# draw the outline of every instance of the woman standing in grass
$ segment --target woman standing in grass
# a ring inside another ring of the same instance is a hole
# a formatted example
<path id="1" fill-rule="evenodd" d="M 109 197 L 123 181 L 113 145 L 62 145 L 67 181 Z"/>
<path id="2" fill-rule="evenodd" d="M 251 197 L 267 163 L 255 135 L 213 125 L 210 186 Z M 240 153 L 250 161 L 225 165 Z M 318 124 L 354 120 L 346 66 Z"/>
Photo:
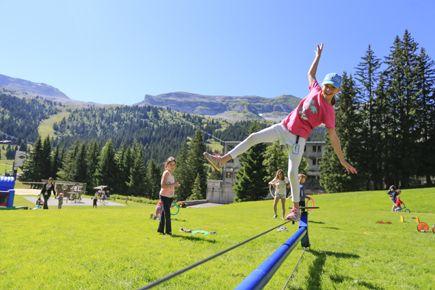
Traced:
<path id="1" fill-rule="evenodd" d="M 161 182 L 161 189 L 159 195 L 161 200 L 163 204 L 163 210 L 160 219 L 158 230 L 159 233 L 172 235 L 171 222 L 171 218 L 170 209 L 173 199 L 175 192 L 175 188 L 179 186 L 179 183 L 175 181 L 173 173 L 176 167 L 176 161 L 174 157 L 169 157 L 165 163 L 165 169 L 162 175 Z"/>
<path id="2" fill-rule="evenodd" d="M 323 49 L 323 44 L 318 44 L 316 50 L 315 57 L 308 72 L 309 94 L 299 102 L 298 106 L 280 123 L 273 125 L 258 132 L 252 134 L 230 151 L 222 156 L 218 155 L 214 155 L 204 152 L 204 156 L 211 164 L 214 168 L 218 169 L 223 166 L 229 161 L 237 157 L 245 152 L 254 145 L 261 143 L 272 143 L 279 140 L 281 144 L 286 144 L 290 146 L 288 172 L 291 188 L 293 207 L 287 218 L 297 222 L 300 218 L 300 211 L 299 206 L 300 198 L 298 176 L 298 170 L 304 150 L 306 141 L 313 129 L 323 123 L 327 128 L 329 137 L 334 151 L 343 167 L 350 173 L 356 174 L 357 170 L 350 164 L 345 159 L 335 128 L 335 113 L 334 109 L 335 99 L 335 95 L 340 91 L 341 83 L 341 76 L 335 73 L 330 73 L 325 76 L 321 85 L 316 81 L 316 74 L 318 65 Z"/>
<path id="3" fill-rule="evenodd" d="M 48 201 L 52 193 L 55 197 L 56 195 L 54 180 L 52 177 L 49 177 L 47 183 L 44 184 L 40 194 L 41 195 L 43 196 L 44 202 L 43 209 L 48 209 Z"/>
<path id="4" fill-rule="evenodd" d="M 281 200 L 282 206 L 282 214 L 283 220 L 285 217 L 285 203 L 287 187 L 289 187 L 289 183 L 287 179 L 284 174 L 284 170 L 280 169 L 276 172 L 276 174 L 273 180 L 269 182 L 269 186 L 274 186 L 274 202 L 273 206 L 274 212 L 274 218 L 277 218 L 277 205 L 280 200 Z"/>

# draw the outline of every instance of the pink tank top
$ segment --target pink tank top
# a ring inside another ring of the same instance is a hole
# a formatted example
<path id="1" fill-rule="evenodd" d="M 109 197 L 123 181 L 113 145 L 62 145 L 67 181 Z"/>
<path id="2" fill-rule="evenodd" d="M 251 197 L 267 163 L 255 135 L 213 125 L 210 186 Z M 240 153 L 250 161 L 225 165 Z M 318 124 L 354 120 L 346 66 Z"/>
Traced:
<path id="1" fill-rule="evenodd" d="M 161 189 L 159 194 L 166 197 L 173 197 L 175 192 L 175 185 L 174 187 L 173 185 L 168 187 L 162 188 Z M 173 175 L 168 171 L 165 171 L 163 175 L 165 175 L 167 172 L 166 180 L 166 184 L 173 184 L 175 183 L 175 179 Z"/>

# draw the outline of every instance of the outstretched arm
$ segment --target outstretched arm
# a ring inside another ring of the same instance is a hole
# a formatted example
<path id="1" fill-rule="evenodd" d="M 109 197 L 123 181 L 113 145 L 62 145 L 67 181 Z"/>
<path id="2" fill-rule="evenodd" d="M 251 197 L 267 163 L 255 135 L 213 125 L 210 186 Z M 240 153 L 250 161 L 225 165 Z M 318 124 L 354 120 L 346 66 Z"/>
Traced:
<path id="1" fill-rule="evenodd" d="M 274 179 L 267 184 L 271 185 L 275 185 L 274 184 L 276 180 L 276 178 L 272 178 Z"/>
<path id="2" fill-rule="evenodd" d="M 316 80 L 316 74 L 318 65 L 322 52 L 323 48 L 323 44 L 318 44 L 316 48 L 316 52 L 315 57 L 307 74 L 309 85 L 313 84 L 311 83 Z"/>
<path id="3" fill-rule="evenodd" d="M 348 173 L 357 174 L 357 170 L 350 164 L 345 160 L 344 155 L 342 151 L 340 141 L 337 135 L 335 128 L 328 128 L 328 132 L 331 143 L 332 146 L 339 160 L 342 165 L 346 170 Z"/>

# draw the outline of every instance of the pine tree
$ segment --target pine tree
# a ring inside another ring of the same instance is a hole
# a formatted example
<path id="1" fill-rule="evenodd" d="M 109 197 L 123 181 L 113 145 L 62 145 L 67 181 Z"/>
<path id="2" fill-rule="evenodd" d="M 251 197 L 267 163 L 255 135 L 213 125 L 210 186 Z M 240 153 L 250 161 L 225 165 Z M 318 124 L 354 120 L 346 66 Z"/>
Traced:
<path id="1" fill-rule="evenodd" d="M 176 160 L 177 160 L 177 165 L 176 169 L 174 173 L 176 180 L 181 184 L 176 190 L 178 200 L 185 200 L 191 195 L 191 191 L 194 181 L 192 175 L 191 165 L 188 159 L 189 150 L 187 141 L 181 147 L 179 152 L 178 152 Z"/>
<path id="2" fill-rule="evenodd" d="M 76 156 L 74 164 L 74 174 L 73 181 L 81 182 L 85 183 L 86 182 L 88 178 L 87 161 L 87 150 L 86 145 L 87 144 L 83 143 L 78 146 L 78 150 Z"/>
<path id="3" fill-rule="evenodd" d="M 207 187 L 207 176 L 205 168 L 205 160 L 202 153 L 206 151 L 206 147 L 203 141 L 203 136 L 201 131 L 196 131 L 195 135 L 191 142 L 188 157 L 188 162 L 191 176 L 196 177 L 194 176 L 199 176 L 200 182 L 199 186 L 202 197 L 205 198 Z M 193 186 L 193 182 L 191 185 L 191 191 Z"/>
<path id="4" fill-rule="evenodd" d="M 56 146 L 54 150 L 52 151 L 50 159 L 50 171 L 51 169 L 50 176 L 52 176 L 55 180 L 57 177 L 57 173 L 59 169 L 61 166 L 61 161 L 60 157 L 59 146 Z"/>
<path id="5" fill-rule="evenodd" d="M 62 168 L 59 170 L 57 175 L 62 179 L 65 180 L 74 181 L 76 180 L 77 172 L 77 167 L 76 165 L 77 161 L 76 159 L 79 152 L 79 148 L 81 144 L 78 140 L 73 145 L 69 147 L 63 155 L 62 162 Z"/>
<path id="6" fill-rule="evenodd" d="M 127 193 L 129 191 L 127 182 L 128 184 L 130 177 L 130 171 L 133 165 L 132 152 L 133 149 L 129 147 L 123 146 L 119 147 L 121 148 L 116 152 L 115 157 L 116 163 L 118 164 L 119 172 L 118 170 L 119 178 L 119 185 L 126 190 Z"/>
<path id="7" fill-rule="evenodd" d="M 368 190 L 372 183 L 377 188 L 381 188 L 382 184 L 381 164 L 380 163 L 381 158 L 380 153 L 382 149 L 379 146 L 379 131 L 382 130 L 382 123 L 377 123 L 376 112 L 376 89 L 378 85 L 380 72 L 381 60 L 375 56 L 374 52 L 370 46 L 369 46 L 364 57 L 363 56 L 356 70 L 356 79 L 358 82 L 357 104 L 361 109 L 361 139 L 362 143 L 360 144 L 361 154 L 354 157 L 359 161 L 360 166 L 360 172 L 364 172 L 368 177 L 366 186 Z"/>
<path id="8" fill-rule="evenodd" d="M 419 152 L 418 156 L 417 173 L 421 176 L 425 176 L 427 185 L 432 185 L 431 177 L 429 177 L 435 173 L 435 81 L 434 61 L 427 55 L 425 48 L 421 48 L 417 60 L 417 67 L 416 71 L 417 75 L 417 93 L 418 91 L 417 101 L 418 105 L 416 110 L 417 126 L 417 130 L 420 136 L 417 140 L 417 152 Z"/>
<path id="9" fill-rule="evenodd" d="M 41 170 L 43 174 L 45 177 L 43 178 L 46 178 L 50 177 L 51 171 L 50 164 L 51 166 L 51 145 L 50 138 L 48 135 L 44 140 L 42 145 L 41 160 Z"/>
<path id="10" fill-rule="evenodd" d="M 274 178 L 278 169 L 282 169 L 286 174 L 288 167 L 288 151 L 284 146 L 279 144 L 279 142 L 276 142 L 266 147 L 263 164 L 266 171 L 265 182 L 268 182 Z"/>
<path id="11" fill-rule="evenodd" d="M 188 198 L 188 200 L 200 200 L 204 198 L 201 187 L 201 178 L 199 174 L 197 174 L 192 189 L 192 193 Z"/>
<path id="12" fill-rule="evenodd" d="M 118 169 L 117 165 L 115 161 L 115 154 L 112 141 L 109 139 L 103 147 L 100 154 L 99 159 L 98 165 L 96 171 L 96 180 L 99 185 L 104 185 L 108 186 L 111 190 L 115 192 L 119 192 L 117 177 Z"/>
<path id="13" fill-rule="evenodd" d="M 417 100 L 417 70 L 418 64 L 416 51 L 418 47 L 417 43 L 413 40 L 409 32 L 405 31 L 402 41 L 398 36 L 395 40 L 389 56 L 385 60 L 387 67 L 385 72 L 386 76 L 386 81 L 387 93 L 391 103 L 389 114 L 395 117 L 389 125 L 393 131 L 394 145 L 388 149 L 392 151 L 392 159 L 387 161 L 391 163 L 391 174 L 395 180 L 399 179 L 398 182 L 404 187 L 408 187 L 411 174 L 416 173 L 417 159 L 414 141 L 418 139 L 416 109 L 418 105 Z"/>
<path id="14" fill-rule="evenodd" d="M 6 148 L 6 152 L 5 156 L 7 160 L 13 160 L 15 157 L 15 147 L 13 147 L 9 145 Z"/>
<path id="15" fill-rule="evenodd" d="M 359 154 L 359 145 L 361 141 L 359 138 L 360 135 L 357 129 L 360 123 L 360 118 L 357 113 L 358 107 L 355 102 L 356 96 L 355 84 L 352 77 L 344 73 L 343 75 L 342 88 L 338 104 L 338 108 L 336 112 L 336 130 L 341 142 L 342 150 L 349 162 L 358 168 L 358 164 L 353 158 Z M 338 159 L 332 147 L 329 138 L 326 143 L 325 148 L 320 167 L 321 171 L 320 185 L 328 192 L 336 192 L 353 190 L 357 190 L 361 188 L 361 176 L 356 176 L 347 174 Z"/>
<path id="16" fill-rule="evenodd" d="M 146 188 L 146 171 L 143 154 L 142 148 L 137 142 L 133 147 L 133 160 L 132 165 L 130 169 L 130 174 L 128 182 L 127 182 L 129 193 L 135 195 L 145 195 Z"/>
<path id="17" fill-rule="evenodd" d="M 29 156 L 26 160 L 23 166 L 23 170 L 24 174 L 23 179 L 27 181 L 40 181 L 44 178 L 44 173 L 42 172 L 43 168 L 42 151 L 42 140 L 38 137 L 30 150 Z"/>
<path id="18" fill-rule="evenodd" d="M 266 174 L 266 171 L 263 165 L 264 159 L 264 155 L 266 148 L 266 144 L 262 143 L 252 147 L 240 157 L 241 168 L 239 170 L 236 175 L 236 181 L 233 187 L 233 189 L 239 201 L 258 200 L 262 199 L 267 196 L 267 183 L 264 182 Z M 251 128 L 251 132 L 257 131 L 259 127 L 255 125 Z"/>
<path id="19" fill-rule="evenodd" d="M 153 160 L 152 159 L 147 162 L 146 171 L 146 179 L 147 187 L 146 191 L 149 198 L 156 199 L 159 197 L 160 188 L 162 171 L 159 168 Z"/>
<path id="20" fill-rule="evenodd" d="M 86 181 L 87 185 L 87 192 L 89 193 L 93 193 L 93 188 L 97 186 L 96 173 L 97 165 L 98 167 L 100 149 L 97 143 L 98 142 L 93 141 L 88 145 L 87 156 L 87 167 L 88 173 Z"/>

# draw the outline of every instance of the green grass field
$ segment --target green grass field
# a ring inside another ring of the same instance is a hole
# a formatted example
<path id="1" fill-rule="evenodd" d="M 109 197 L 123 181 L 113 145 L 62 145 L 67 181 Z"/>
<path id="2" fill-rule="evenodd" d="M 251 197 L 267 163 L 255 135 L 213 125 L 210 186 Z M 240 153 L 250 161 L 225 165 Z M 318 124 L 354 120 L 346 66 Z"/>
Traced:
<path id="1" fill-rule="evenodd" d="M 4 175 L 4 173 L 8 172 L 12 172 L 13 160 L 0 159 L 0 175 Z"/>
<path id="2" fill-rule="evenodd" d="M 66 111 L 63 111 L 59 113 L 51 116 L 50 117 L 50 118 L 43 120 L 40 124 L 38 128 L 38 132 L 41 139 L 45 139 L 48 136 L 55 137 L 54 131 L 53 127 L 54 123 L 59 122 L 64 118 L 68 117 L 70 113 Z"/>
<path id="3" fill-rule="evenodd" d="M 161 236 L 156 233 L 157 222 L 149 219 L 149 215 L 154 209 L 152 205 L 130 203 L 124 208 L 72 208 L 26 211 L 0 211 L 0 289 L 136 289 L 150 282 L 248 238 L 282 222 L 272 219 L 272 205 L 270 201 L 240 203 L 204 209 L 192 208 L 183 209 L 173 220 L 173 236 Z M 416 231 L 416 223 L 411 217 L 417 216 L 431 226 L 435 223 L 435 188 L 403 190 L 401 197 L 413 213 L 404 215 L 406 223 L 400 223 L 400 214 L 390 212 L 390 202 L 384 191 L 360 192 L 321 195 L 314 197 L 320 209 L 310 214 L 309 234 L 312 245 L 310 252 L 306 252 L 295 276 L 289 285 L 289 289 L 431 289 L 435 284 L 433 268 L 435 264 L 435 235 L 431 233 L 420 233 Z M 296 230 L 297 226 L 288 224 L 289 232 L 273 232 L 192 270 L 162 285 L 159 289 L 232 289 L 278 247 Z M 267 289 L 281 289 L 303 251 L 298 245 L 268 284 Z M 192 236 L 179 232 L 180 227 L 217 231 L 216 235 L 204 236 L 200 235 Z M 22 197 L 17 197 L 16 205 L 29 205 Z M 393 222 L 391 224 L 376 224 L 380 220 Z"/>

